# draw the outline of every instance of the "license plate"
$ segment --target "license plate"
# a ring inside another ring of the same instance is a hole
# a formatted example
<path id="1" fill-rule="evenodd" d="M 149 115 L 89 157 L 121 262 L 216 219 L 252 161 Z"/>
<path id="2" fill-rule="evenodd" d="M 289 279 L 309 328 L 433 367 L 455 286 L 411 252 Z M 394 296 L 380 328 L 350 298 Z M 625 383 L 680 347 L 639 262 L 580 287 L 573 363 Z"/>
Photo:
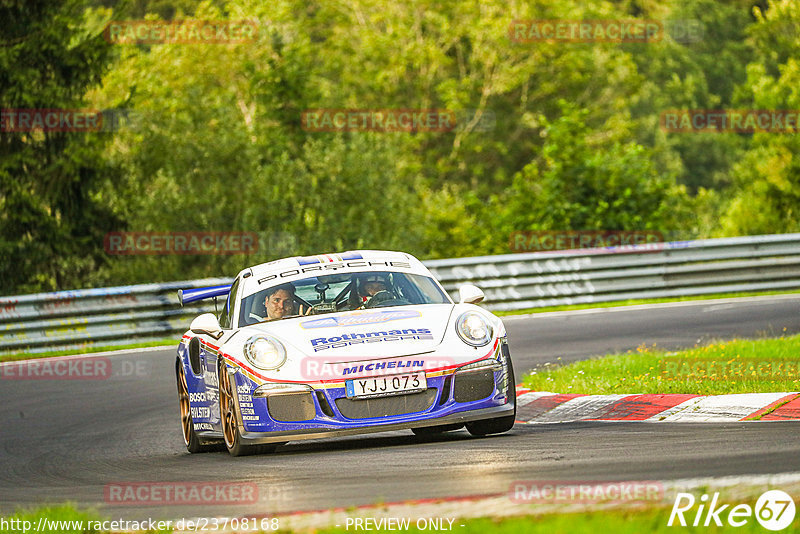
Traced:
<path id="1" fill-rule="evenodd" d="M 362 398 L 392 395 L 419 391 L 427 389 L 426 379 L 424 371 L 414 373 L 357 379 L 353 379 L 345 381 L 347 398 Z"/>

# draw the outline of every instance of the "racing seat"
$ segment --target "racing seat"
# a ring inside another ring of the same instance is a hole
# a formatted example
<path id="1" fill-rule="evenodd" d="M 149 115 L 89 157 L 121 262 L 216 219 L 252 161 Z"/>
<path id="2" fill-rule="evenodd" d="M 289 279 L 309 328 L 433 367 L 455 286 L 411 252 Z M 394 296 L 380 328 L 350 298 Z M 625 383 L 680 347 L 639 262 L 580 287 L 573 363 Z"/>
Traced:
<path id="1" fill-rule="evenodd" d="M 261 322 L 265 321 L 268 316 L 266 308 L 264 302 L 264 298 L 262 294 L 258 294 L 253 298 L 250 311 L 248 315 L 248 319 L 253 320 L 257 322 Z"/>

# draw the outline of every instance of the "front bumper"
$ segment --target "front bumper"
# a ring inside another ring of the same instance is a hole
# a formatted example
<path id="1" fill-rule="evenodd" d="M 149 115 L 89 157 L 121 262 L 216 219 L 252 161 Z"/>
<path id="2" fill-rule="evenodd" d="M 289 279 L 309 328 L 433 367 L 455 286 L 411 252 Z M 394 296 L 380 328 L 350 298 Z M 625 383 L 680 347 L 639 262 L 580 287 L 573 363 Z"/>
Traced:
<path id="1" fill-rule="evenodd" d="M 428 376 L 428 389 L 416 394 L 382 397 L 373 402 L 346 399 L 344 384 L 330 384 L 325 388 L 316 388 L 308 384 L 269 383 L 259 386 L 233 365 L 226 367 L 230 380 L 237 390 L 233 397 L 236 408 L 238 430 L 243 443 L 254 445 L 382 432 L 443 425 L 459 424 L 514 415 L 515 409 L 514 384 L 510 382 L 510 358 L 506 343 L 499 343 L 492 357 L 446 372 Z M 203 433 L 201 439 L 218 438 L 218 432 Z"/>
<path id="2" fill-rule="evenodd" d="M 239 431 L 243 441 L 249 444 L 261 444 L 335 437 L 401 430 L 438 425 L 462 423 L 514 414 L 514 405 L 510 403 L 503 406 L 494 407 L 456 413 L 442 417 L 396 423 L 376 424 L 337 429 L 328 429 L 312 428 L 282 431 L 262 432 L 254 432 L 245 430 L 243 425 L 239 425 Z"/>

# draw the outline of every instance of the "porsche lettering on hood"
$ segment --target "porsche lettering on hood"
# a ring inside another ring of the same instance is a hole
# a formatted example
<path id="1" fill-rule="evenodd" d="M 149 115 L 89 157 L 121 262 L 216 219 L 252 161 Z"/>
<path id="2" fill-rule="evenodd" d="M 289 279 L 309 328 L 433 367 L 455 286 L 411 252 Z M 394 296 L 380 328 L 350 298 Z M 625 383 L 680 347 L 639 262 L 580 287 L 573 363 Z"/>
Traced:
<path id="1" fill-rule="evenodd" d="M 311 344 L 315 352 L 331 348 L 347 347 L 351 345 L 389 341 L 420 340 L 434 340 L 433 336 L 429 328 L 408 328 L 401 330 L 375 331 L 363 333 L 344 333 L 337 336 L 329 337 L 323 337 L 311 339 Z"/>
<path id="2" fill-rule="evenodd" d="M 421 312 L 414 310 L 383 310 L 377 311 L 345 314 L 304 321 L 300 323 L 301 328 L 306 329 L 324 328 L 338 326 L 354 326 L 381 323 L 396 320 L 421 317 Z"/>

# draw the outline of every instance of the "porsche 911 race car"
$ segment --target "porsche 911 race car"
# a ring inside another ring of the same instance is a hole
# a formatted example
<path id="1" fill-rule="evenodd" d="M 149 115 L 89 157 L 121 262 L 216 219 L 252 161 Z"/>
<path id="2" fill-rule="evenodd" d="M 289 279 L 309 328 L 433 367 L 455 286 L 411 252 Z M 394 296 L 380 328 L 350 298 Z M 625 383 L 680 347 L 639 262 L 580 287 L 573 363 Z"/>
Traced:
<path id="1" fill-rule="evenodd" d="M 469 284 L 459 288 L 459 302 L 455 304 L 427 268 L 410 254 L 382 251 L 356 251 L 337 254 L 287 258 L 243 269 L 231 285 L 178 291 L 181 304 L 228 295 L 218 317 L 208 312 L 195 318 L 177 348 L 176 373 L 184 443 L 191 453 L 219 447 L 222 441 L 233 456 L 271 451 L 288 441 L 406 429 L 423 436 L 464 428 L 476 436 L 505 432 L 513 427 L 516 413 L 514 375 L 503 323 L 495 316 L 474 304 L 484 299 L 481 290 Z"/>

